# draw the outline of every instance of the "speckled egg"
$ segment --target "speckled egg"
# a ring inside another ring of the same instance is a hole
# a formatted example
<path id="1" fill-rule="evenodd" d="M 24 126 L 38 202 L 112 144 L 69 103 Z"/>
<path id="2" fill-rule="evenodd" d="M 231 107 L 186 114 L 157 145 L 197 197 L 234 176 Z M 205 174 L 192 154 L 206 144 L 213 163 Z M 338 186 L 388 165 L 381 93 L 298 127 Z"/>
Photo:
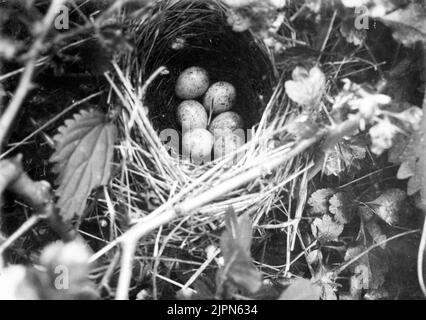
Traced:
<path id="1" fill-rule="evenodd" d="M 205 95 L 203 104 L 206 109 L 208 113 L 212 110 L 213 114 L 218 114 L 223 112 L 228 111 L 234 106 L 236 98 L 236 91 L 235 87 L 231 84 L 227 82 L 216 82 L 208 89 Z"/>
<path id="2" fill-rule="evenodd" d="M 242 129 L 244 125 L 244 122 L 240 115 L 236 113 L 231 111 L 227 111 L 218 115 L 218 116 L 214 118 L 209 127 L 209 131 L 216 136 L 222 135 L 222 132 L 233 131 L 237 129 Z"/>
<path id="3" fill-rule="evenodd" d="M 177 111 L 177 118 L 184 132 L 193 129 L 199 128 L 206 129 L 208 122 L 208 117 L 205 109 L 202 104 L 194 100 L 185 100 L 178 106 Z"/>
<path id="4" fill-rule="evenodd" d="M 245 143 L 244 138 L 237 134 L 229 133 L 230 134 L 226 134 L 219 136 L 216 140 L 215 138 L 214 147 L 214 158 L 217 159 L 236 152 Z M 235 155 L 241 158 L 242 154 L 239 153 Z"/>
<path id="5" fill-rule="evenodd" d="M 184 157 L 191 157 L 192 162 L 199 164 L 204 163 L 211 161 L 211 153 L 214 141 L 213 136 L 210 132 L 205 129 L 195 129 L 187 132 L 183 135 L 182 142 L 182 149 Z"/>
<path id="6" fill-rule="evenodd" d="M 192 67 L 183 71 L 178 78 L 175 87 L 175 92 L 177 96 L 181 99 L 185 100 L 194 99 L 201 97 L 208 89 L 210 84 L 208 72 L 204 69 L 200 67 Z"/>

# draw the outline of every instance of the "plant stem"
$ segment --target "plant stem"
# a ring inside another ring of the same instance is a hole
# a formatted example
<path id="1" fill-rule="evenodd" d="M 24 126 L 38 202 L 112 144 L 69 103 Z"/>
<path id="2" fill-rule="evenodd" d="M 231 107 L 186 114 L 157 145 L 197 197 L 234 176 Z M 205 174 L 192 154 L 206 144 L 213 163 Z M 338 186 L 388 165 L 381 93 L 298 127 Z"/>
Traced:
<path id="1" fill-rule="evenodd" d="M 128 300 L 128 295 L 129 287 L 131 279 L 133 267 L 133 260 L 136 248 L 137 240 L 131 240 L 123 243 L 122 244 L 121 268 L 120 273 L 117 291 L 116 300 Z"/>
<path id="2" fill-rule="evenodd" d="M 20 79 L 18 86 L 12 99 L 4 113 L 0 119 L 0 147 L 4 142 L 4 140 L 19 110 L 31 87 L 31 81 L 36 65 L 36 60 L 39 53 L 43 48 L 43 43 L 58 12 L 60 7 L 66 0 L 53 0 L 49 8 L 47 13 L 42 22 L 41 29 L 36 39 L 28 53 L 28 59 L 23 74 Z"/>
<path id="3" fill-rule="evenodd" d="M 33 215 L 21 225 L 18 230 L 17 230 L 3 242 L 0 246 L 0 257 L 6 249 L 10 246 L 20 237 L 32 228 L 39 222 L 42 220 L 42 217 L 37 215 Z"/>
<path id="4" fill-rule="evenodd" d="M 355 117 L 329 129 L 323 129 L 317 132 L 315 136 L 298 142 L 293 149 L 285 154 L 281 154 L 275 155 L 261 165 L 250 169 L 240 175 L 222 183 L 203 193 L 187 200 L 172 208 L 167 209 L 161 208 L 161 213 L 157 210 L 151 213 L 155 218 L 142 221 L 134 226 L 132 228 L 91 257 L 90 262 L 93 262 L 120 243 L 125 244 L 123 247 L 122 266 L 119 283 L 119 287 L 117 299 L 126 299 L 127 293 L 123 291 L 128 290 L 131 277 L 132 262 L 128 260 L 133 258 L 134 250 L 139 239 L 161 226 L 169 223 L 180 216 L 190 214 L 201 207 L 227 194 L 237 188 L 245 185 L 257 178 L 269 173 L 306 150 L 319 141 L 328 133 L 328 137 L 326 140 L 328 145 L 335 141 L 337 141 L 358 127 L 361 116 L 359 115 Z"/>

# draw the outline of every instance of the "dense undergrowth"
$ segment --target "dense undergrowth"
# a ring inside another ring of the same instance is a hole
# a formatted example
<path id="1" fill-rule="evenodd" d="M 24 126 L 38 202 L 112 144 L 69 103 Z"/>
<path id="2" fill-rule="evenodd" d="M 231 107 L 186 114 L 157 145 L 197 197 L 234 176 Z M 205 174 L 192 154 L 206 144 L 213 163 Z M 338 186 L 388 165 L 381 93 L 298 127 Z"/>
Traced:
<path id="1" fill-rule="evenodd" d="M 63 299 L 167 299 L 388 299 L 423 299 L 426 292 L 423 279 L 423 257 L 426 241 L 423 227 L 426 198 L 424 129 L 425 79 L 426 6 L 422 1 L 288 1 L 160 1 L 39 1 L 0 2 L 0 143 L 0 191 L 3 195 L 0 224 L 0 298 Z M 199 166 L 183 161 L 179 153 L 164 148 L 163 129 L 176 129 L 173 85 L 180 71 L 193 64 L 204 66 L 217 78 L 234 82 L 242 95 L 238 109 L 252 130 L 252 136 L 243 148 L 245 156 L 235 163 L 226 158 Z"/>

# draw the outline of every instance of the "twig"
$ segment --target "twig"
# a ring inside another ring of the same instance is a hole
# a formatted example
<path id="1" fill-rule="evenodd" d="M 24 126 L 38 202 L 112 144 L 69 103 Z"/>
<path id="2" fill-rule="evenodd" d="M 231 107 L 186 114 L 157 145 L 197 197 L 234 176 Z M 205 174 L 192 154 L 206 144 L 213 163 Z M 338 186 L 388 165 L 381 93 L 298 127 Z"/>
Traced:
<path id="1" fill-rule="evenodd" d="M 424 258 L 426 247 L 426 217 L 425 217 L 423 229 L 420 243 L 418 251 L 417 268 L 418 278 L 419 284 L 423 293 L 426 298 L 426 287 L 424 279 L 423 270 Z"/>
<path id="2" fill-rule="evenodd" d="M 99 288 L 105 288 L 111 296 L 111 294 L 112 294 L 110 286 L 110 281 L 118 264 L 120 260 L 120 254 L 118 250 L 114 255 L 105 273 L 100 282 Z"/>
<path id="3" fill-rule="evenodd" d="M 0 257 L 6 249 L 10 246 L 20 237 L 35 226 L 38 223 L 42 220 L 42 217 L 37 215 L 32 215 L 29 219 L 24 222 L 19 228 L 0 245 Z"/>
<path id="4" fill-rule="evenodd" d="M 423 293 L 426 298 L 426 287 L 423 272 L 424 256 L 426 252 L 426 217 L 425 217 L 419 249 L 417 263 L 417 269 L 419 284 Z M 426 213 L 425 204 L 426 199 L 425 198 L 425 187 L 423 184 L 421 191 L 422 201 L 422 205 L 423 213 Z M 426 43 L 423 43 L 422 49 L 423 57 L 423 61 L 426 65 Z M 422 129 L 425 130 L 426 126 L 426 116 L 424 113 L 423 116 L 421 125 Z M 426 110 L 426 94 L 423 100 L 423 110 Z M 423 161 L 424 164 L 425 159 L 420 159 L 419 161 Z M 422 139 L 424 139 L 424 131 L 422 135 L 423 135 Z"/>
<path id="5" fill-rule="evenodd" d="M 20 79 L 18 86 L 12 99 L 0 120 L 0 145 L 2 145 L 7 134 L 17 114 L 19 109 L 28 93 L 31 87 L 31 80 L 35 69 L 37 56 L 43 48 L 43 43 L 58 12 L 60 7 L 66 0 L 53 0 L 48 10 L 48 11 L 41 24 L 40 31 L 36 39 L 28 53 L 28 60 L 23 73 Z"/>
<path id="6" fill-rule="evenodd" d="M 101 95 L 102 93 L 103 92 L 99 92 L 92 94 L 85 98 L 74 103 L 62 111 L 39 128 L 30 134 L 14 146 L 10 148 L 6 151 L 0 155 L 0 160 L 2 159 L 12 152 L 21 145 L 26 142 L 30 139 L 49 126 L 76 107 L 91 100 L 92 99 Z"/>
<path id="7" fill-rule="evenodd" d="M 292 150 L 284 154 L 281 153 L 273 156 L 261 165 L 250 169 L 238 176 L 228 180 L 197 196 L 189 199 L 176 206 L 159 212 L 158 209 L 150 214 L 156 218 L 149 219 L 137 224 L 117 239 L 109 244 L 100 251 L 91 257 L 90 262 L 94 262 L 101 256 L 113 248 L 118 244 L 124 244 L 124 250 L 122 260 L 122 271 L 126 274 L 120 277 L 118 299 L 127 298 L 127 293 L 121 291 L 128 287 L 131 277 L 131 273 L 132 263 L 128 260 L 133 254 L 138 240 L 152 231 L 165 224 L 169 223 L 180 216 L 191 214 L 196 210 L 207 204 L 252 181 L 259 177 L 271 172 L 280 166 L 301 153 L 319 141 L 328 134 L 328 141 L 337 141 L 350 132 L 358 128 L 361 117 L 362 116 L 358 115 L 339 125 L 334 126 L 332 129 L 322 129 L 314 136 L 299 142 Z"/>
<path id="8" fill-rule="evenodd" d="M 137 240 L 128 240 L 122 244 L 122 250 L 120 275 L 117 289 L 116 300 L 128 300 L 128 292 L 129 286 L 131 279 L 133 267 L 133 260 L 136 248 Z"/>
<path id="9" fill-rule="evenodd" d="M 56 211 L 52 189 L 49 183 L 45 181 L 34 181 L 23 171 L 22 164 L 22 155 L 18 155 L 12 159 L 0 161 L 0 195 L 2 195 L 6 189 L 14 193 L 28 204 L 34 209 L 35 214 L 28 220 L 11 236 L 0 246 L 0 254 L 18 238 L 25 232 L 32 228 L 38 222 L 42 219 L 48 219 L 51 225 L 65 241 L 74 238 L 74 234 L 70 231 L 71 229 L 67 227 L 56 213 Z"/>
<path id="10" fill-rule="evenodd" d="M 373 245 L 363 252 L 344 264 L 337 269 L 332 273 L 336 276 L 337 276 L 352 264 L 361 258 L 372 250 L 378 247 L 380 247 L 389 242 L 398 238 L 411 234 L 417 233 L 421 230 L 413 230 L 405 232 L 396 235 Z"/>

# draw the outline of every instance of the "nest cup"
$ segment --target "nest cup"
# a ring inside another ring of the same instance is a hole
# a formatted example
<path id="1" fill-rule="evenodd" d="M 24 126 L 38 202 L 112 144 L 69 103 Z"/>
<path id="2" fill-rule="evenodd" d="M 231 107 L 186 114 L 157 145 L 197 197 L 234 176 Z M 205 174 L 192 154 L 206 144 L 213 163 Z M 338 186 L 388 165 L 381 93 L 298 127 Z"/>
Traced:
<path id="1" fill-rule="evenodd" d="M 198 66 L 207 70 L 212 84 L 218 81 L 226 81 L 233 84 L 237 91 L 237 100 L 233 110 L 243 117 L 246 129 L 250 128 L 258 122 L 262 115 L 265 103 L 270 97 L 272 90 L 272 65 L 266 48 L 249 32 L 239 33 L 233 32 L 227 22 L 226 7 L 218 0 L 201 1 L 171 0 L 157 2 L 144 16 L 138 23 L 133 24 L 131 32 L 135 35 L 136 49 L 127 58 L 125 63 L 135 87 L 140 87 L 147 78 L 160 67 L 164 66 L 170 71 L 169 75 L 157 78 L 147 91 L 145 104 L 149 107 L 149 117 L 155 129 L 159 131 L 170 129 L 180 130 L 176 115 L 176 111 L 181 100 L 176 97 L 174 90 L 177 79 L 182 71 L 192 66 Z"/>

